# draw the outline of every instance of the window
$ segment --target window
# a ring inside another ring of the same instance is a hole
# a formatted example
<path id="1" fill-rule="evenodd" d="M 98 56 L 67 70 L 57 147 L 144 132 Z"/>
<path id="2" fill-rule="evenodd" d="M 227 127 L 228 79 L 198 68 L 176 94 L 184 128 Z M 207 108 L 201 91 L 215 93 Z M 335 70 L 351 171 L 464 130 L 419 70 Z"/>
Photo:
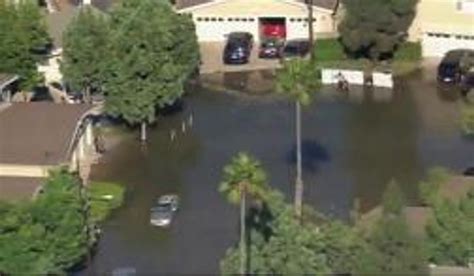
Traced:
<path id="1" fill-rule="evenodd" d="M 215 16 L 214 18 L 213 16 L 210 20 L 213 22 L 217 21 L 216 20 Z"/>
<path id="2" fill-rule="evenodd" d="M 209 20 L 208 16 L 207 18 L 206 16 L 204 19 L 205 22 L 208 22 Z"/>
<path id="3" fill-rule="evenodd" d="M 296 20 L 294 18 L 289 18 L 291 19 L 288 21 L 293 22 Z"/>
<path id="4" fill-rule="evenodd" d="M 246 22 L 247 20 L 247 18 L 242 18 L 241 21 Z"/>
<path id="5" fill-rule="evenodd" d="M 233 18 L 228 18 L 227 20 L 228 22 L 232 22 L 233 20 Z"/>
<path id="6" fill-rule="evenodd" d="M 304 21 L 300 18 L 296 19 L 297 22 L 301 22 Z"/>
<path id="7" fill-rule="evenodd" d="M 199 17 L 195 20 L 200 21 L 202 21 L 202 19 L 203 18 Z"/>
<path id="8" fill-rule="evenodd" d="M 256 20 L 253 18 L 249 18 L 250 23 L 251 22 L 254 22 Z"/>
<path id="9" fill-rule="evenodd" d="M 218 18 L 219 23 L 220 22 L 223 22 L 225 20 L 222 18 Z"/>
<path id="10" fill-rule="evenodd" d="M 457 0 L 456 5 L 456 10 L 463 13 L 474 13 L 474 0 Z"/>

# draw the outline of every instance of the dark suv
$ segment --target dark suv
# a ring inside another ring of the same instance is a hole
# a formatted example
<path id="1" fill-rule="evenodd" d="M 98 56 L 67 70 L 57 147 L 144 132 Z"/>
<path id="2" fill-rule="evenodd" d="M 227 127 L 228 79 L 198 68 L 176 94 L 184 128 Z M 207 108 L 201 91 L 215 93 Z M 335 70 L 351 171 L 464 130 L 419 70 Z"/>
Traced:
<path id="1" fill-rule="evenodd" d="M 465 68 L 463 68 L 463 62 L 469 59 L 474 58 L 474 51 L 466 49 L 461 49 L 457 50 L 453 50 L 448 52 L 442 60 L 438 67 L 438 81 L 445 83 L 455 84 L 460 82 L 462 74 L 464 73 Z"/>
<path id="2" fill-rule="evenodd" d="M 305 57 L 309 54 L 310 48 L 310 44 L 309 40 L 305 39 L 295 39 L 293 40 L 288 40 L 285 45 L 283 50 L 283 54 L 282 55 L 285 60 L 291 59 L 297 57 Z"/>
<path id="3" fill-rule="evenodd" d="M 248 63 L 250 58 L 251 52 L 253 45 L 253 38 L 250 33 L 242 32 L 236 32 L 230 33 L 227 37 L 227 42 L 224 51 L 223 56 L 223 60 L 225 64 L 244 64 Z"/>

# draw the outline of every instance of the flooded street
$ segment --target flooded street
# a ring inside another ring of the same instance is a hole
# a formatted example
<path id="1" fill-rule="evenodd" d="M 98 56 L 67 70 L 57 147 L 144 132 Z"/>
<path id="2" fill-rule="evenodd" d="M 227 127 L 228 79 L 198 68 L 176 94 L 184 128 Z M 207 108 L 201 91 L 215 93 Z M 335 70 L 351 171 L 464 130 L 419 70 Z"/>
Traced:
<path id="1" fill-rule="evenodd" d="M 134 267 L 139 275 L 147 273 L 178 273 L 201 274 L 218 273 L 220 260 L 226 249 L 238 239 L 238 208 L 227 203 L 217 190 L 222 168 L 234 154 L 240 151 L 250 152 L 261 160 L 269 175 L 271 185 L 285 193 L 291 201 L 294 176 L 294 106 L 287 101 L 267 96 L 249 96 L 212 91 L 197 86 L 189 91 L 181 111 L 162 117 L 149 133 L 149 141 L 146 149 L 141 148 L 137 139 L 127 139 L 107 155 L 94 169 L 94 179 L 121 182 L 128 188 L 126 202 L 103 226 L 104 234 L 92 265 L 84 274 L 96 274 L 109 272 L 118 267 Z M 420 74 L 396 82 L 396 90 L 366 92 L 353 88 L 347 95 L 336 92 L 331 88 L 326 88 L 311 106 L 305 108 L 303 115 L 303 150 L 305 193 L 305 202 L 328 215 L 347 220 L 355 199 L 359 199 L 364 210 L 377 204 L 388 181 L 394 179 L 399 182 L 409 202 L 417 202 L 417 184 L 431 166 L 441 165 L 459 171 L 474 163 L 474 142 L 461 137 L 458 125 L 460 100 L 453 91 L 439 91 L 434 79 Z M 149 226 L 149 211 L 157 197 L 165 193 L 177 193 L 181 199 L 181 209 L 169 230 Z M 177 131 L 177 139 L 172 142 L 169 134 L 172 129 Z M 231 82 L 229 75 L 224 77 L 225 82 Z M 182 131 L 183 121 L 186 129 Z"/>

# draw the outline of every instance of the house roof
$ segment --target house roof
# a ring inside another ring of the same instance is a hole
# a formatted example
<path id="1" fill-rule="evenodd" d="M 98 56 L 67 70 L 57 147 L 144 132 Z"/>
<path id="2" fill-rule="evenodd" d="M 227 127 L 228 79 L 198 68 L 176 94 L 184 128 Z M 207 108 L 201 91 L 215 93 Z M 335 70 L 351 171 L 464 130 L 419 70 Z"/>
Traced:
<path id="1" fill-rule="evenodd" d="M 42 185 L 44 179 L 40 178 L 16 177 L 0 177 L 0 201 L 4 200 L 13 201 L 30 199 L 38 192 Z"/>
<path id="2" fill-rule="evenodd" d="M 403 208 L 403 215 L 405 218 L 410 231 L 412 234 L 418 237 L 423 237 L 425 233 L 425 228 L 427 224 L 428 220 L 433 214 L 433 210 L 429 207 L 408 206 Z M 361 229 L 367 231 L 365 232 L 369 234 L 375 224 L 384 214 L 381 206 L 377 206 L 377 207 L 366 213 L 361 216 L 357 222 L 357 226 Z"/>
<path id="3" fill-rule="evenodd" d="M 175 5 L 178 10 L 179 10 L 212 2 L 216 2 L 216 0 L 176 0 L 176 4 Z M 313 0 L 313 5 L 319 7 L 326 9 L 334 10 L 337 6 L 339 0 Z M 306 3 L 306 0 L 292 0 L 296 2 Z M 257 1 L 259 0 L 255 0 L 253 1 Z"/>
<path id="4" fill-rule="evenodd" d="M 91 109 L 91 105 L 79 104 L 75 105 L 63 104 L 57 104 L 46 102 L 40 102 L 36 103 L 15 103 L 4 109 L 0 113 L 0 164 L 41 165 L 59 165 L 68 160 L 69 156 L 69 147 L 73 137 L 77 124 L 82 117 Z"/>
<path id="5" fill-rule="evenodd" d="M 4 87 L 10 84 L 18 79 L 18 76 L 16 75 L 0 73 L 0 91 Z"/>

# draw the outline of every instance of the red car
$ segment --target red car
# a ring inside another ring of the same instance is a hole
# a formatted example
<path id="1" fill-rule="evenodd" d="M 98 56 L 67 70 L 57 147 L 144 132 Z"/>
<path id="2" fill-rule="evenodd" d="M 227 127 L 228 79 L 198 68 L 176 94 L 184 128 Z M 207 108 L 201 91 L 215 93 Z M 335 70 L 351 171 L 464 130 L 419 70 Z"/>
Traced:
<path id="1" fill-rule="evenodd" d="M 266 24 L 262 25 L 262 30 L 263 36 L 268 37 L 285 38 L 286 36 L 286 30 L 285 25 L 281 24 Z"/>

